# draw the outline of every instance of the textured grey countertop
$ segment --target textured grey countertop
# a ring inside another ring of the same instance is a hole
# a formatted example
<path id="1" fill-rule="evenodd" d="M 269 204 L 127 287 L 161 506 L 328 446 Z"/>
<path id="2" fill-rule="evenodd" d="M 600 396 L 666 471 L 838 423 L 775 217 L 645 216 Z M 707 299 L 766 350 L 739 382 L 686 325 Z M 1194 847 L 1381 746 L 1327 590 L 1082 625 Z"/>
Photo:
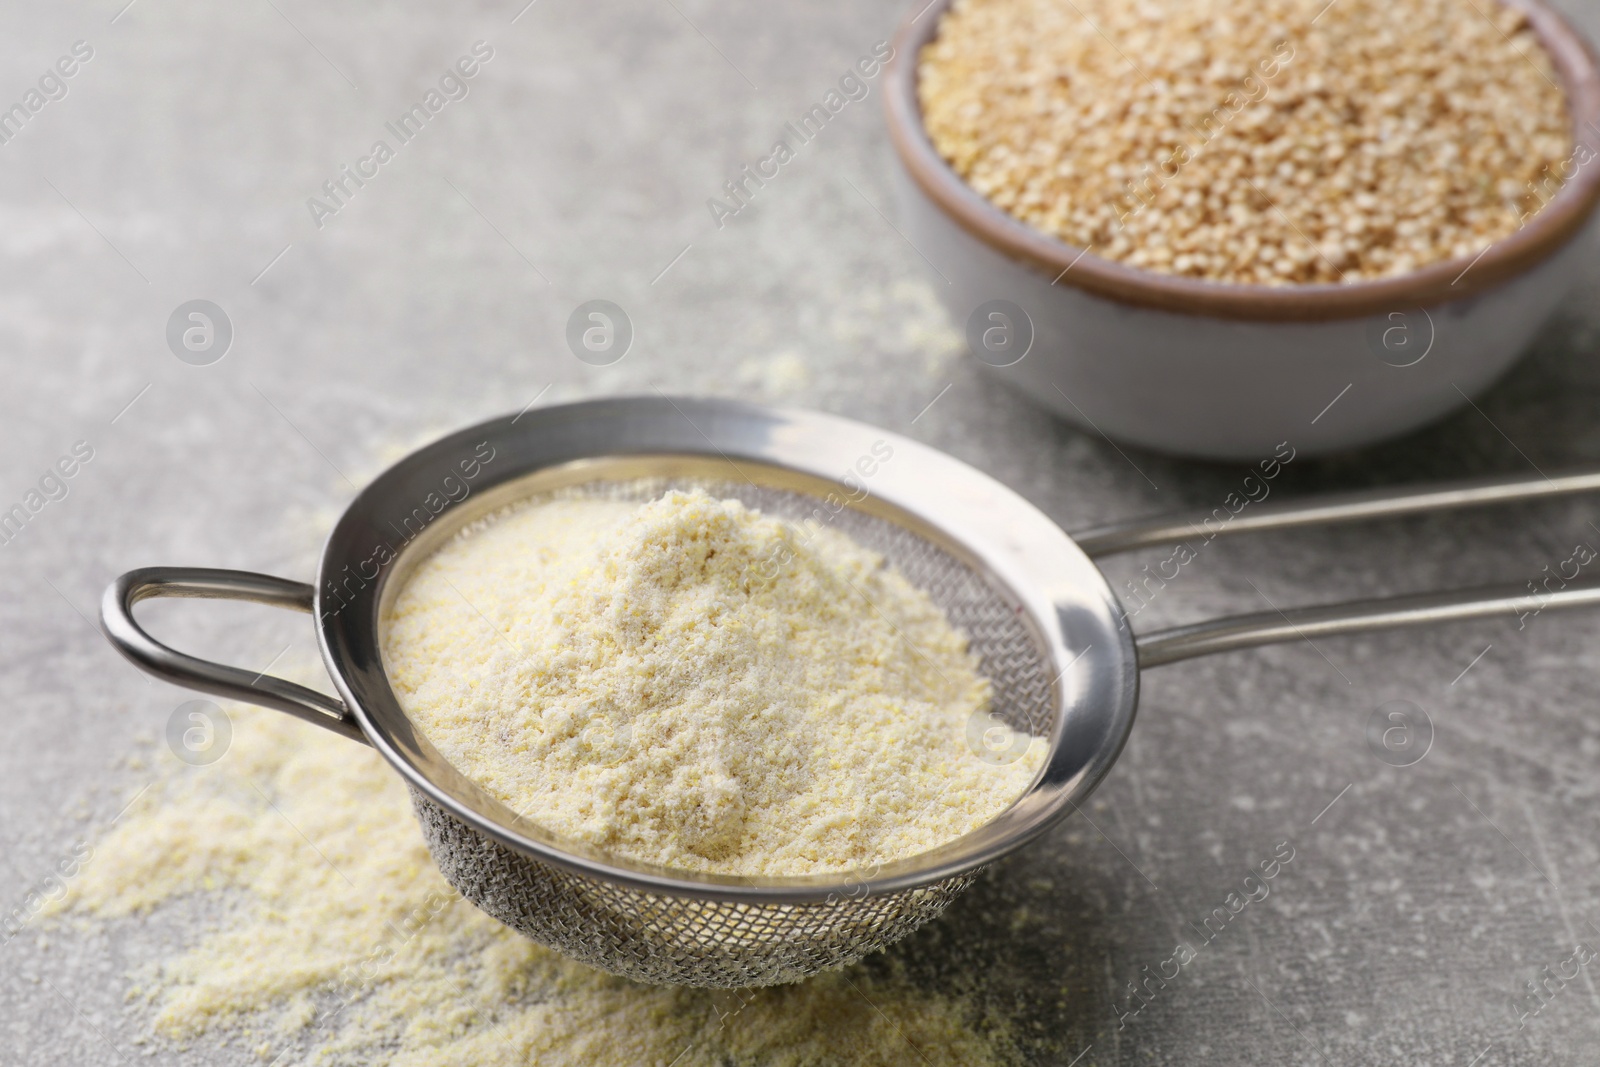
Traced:
<path id="1" fill-rule="evenodd" d="M 1177 506 L 1218 504 L 1244 471 L 1121 451 L 1045 417 L 973 371 L 915 253 L 895 231 L 877 94 L 849 108 L 721 230 L 704 203 L 893 26 L 898 3 L 747 5 L 701 0 L 379 5 L 108 0 L 0 9 L 0 98 L 19 97 L 79 39 L 94 55 L 0 152 L 0 506 L 20 502 L 56 459 L 84 440 L 94 457 L 0 554 L 0 671 L 7 708 L 0 757 L 0 894 L 9 910 L 52 865 L 82 815 L 124 786 L 109 769 L 186 698 L 117 660 L 91 622 L 103 585 L 124 568 L 157 562 L 242 567 L 307 578 L 322 531 L 359 484 L 411 442 L 524 404 L 655 389 L 764 399 L 834 411 L 914 436 L 993 473 L 1071 529 Z M 895 951 L 930 986 L 981 979 L 985 1010 L 1011 1023 L 1038 1062 L 1098 1064 L 1571 1064 L 1591 1062 L 1600 1038 L 1600 996 L 1588 971 L 1519 1030 L 1513 1004 L 1526 982 L 1600 935 L 1594 649 L 1600 616 L 1583 613 L 1270 648 L 1150 671 L 1133 740 L 1088 809 L 992 873 L 943 920 Z M 1530 578 L 1599 537 L 1592 500 L 1212 544 L 1139 620 L 1156 623 L 1335 597 Z M 1279 495 L 1600 461 L 1597 271 L 1586 277 L 1525 362 L 1473 407 L 1408 438 L 1351 456 L 1291 464 L 1273 490 Z M 43 952 L 26 936 L 0 948 L 0 1063 L 117 1063 L 132 1035 L 121 1012 L 126 952 Z M 494 50 L 469 87 L 318 228 L 305 204 L 477 40 Z M 1266 900 L 1249 908 L 1137 1016 L 1118 1025 L 1119 996 L 1286 840 L 1296 851 Z M 161 612 L 165 634 L 244 664 L 314 652 L 305 622 L 257 610 Z M 603 369 L 577 361 L 562 340 L 571 309 L 598 296 L 626 307 L 638 334 L 626 359 Z M 1373 709 L 1402 698 L 1425 708 L 1437 735 L 1428 756 L 1409 768 L 1381 763 L 1365 740 Z M 219 363 L 189 366 L 167 349 L 165 326 L 175 307 L 199 297 L 223 307 L 235 336 Z M 1600 8 L 1585 5 L 1578 22 L 1600 29 Z M 1114 567 L 1119 584 L 1146 556 Z"/>

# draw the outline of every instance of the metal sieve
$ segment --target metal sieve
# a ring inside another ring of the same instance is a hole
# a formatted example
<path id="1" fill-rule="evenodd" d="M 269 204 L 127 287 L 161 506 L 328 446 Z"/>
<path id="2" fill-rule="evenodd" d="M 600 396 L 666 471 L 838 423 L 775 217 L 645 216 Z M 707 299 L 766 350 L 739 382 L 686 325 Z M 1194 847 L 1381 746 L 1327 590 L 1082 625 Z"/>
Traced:
<path id="1" fill-rule="evenodd" d="M 248 572 L 194 568 L 148 567 L 123 574 L 105 592 L 101 616 L 111 643 L 143 670 L 191 688 L 282 710 L 375 747 L 407 781 L 430 853 L 449 882 L 482 910 L 521 933 L 585 963 L 640 981 L 743 988 L 798 980 L 890 945 L 942 911 L 988 863 L 1023 845 L 1077 807 L 1111 767 L 1133 726 L 1139 669 L 1205 654 L 1282 641 L 1529 610 L 1600 603 L 1600 581 L 1575 581 L 1548 595 L 1501 587 L 1237 616 L 1134 637 L 1120 604 L 1091 557 L 1218 532 L 1229 534 L 1528 499 L 1600 488 L 1599 473 L 1331 498 L 1308 504 L 1258 505 L 1213 532 L 1199 515 L 1122 524 L 1071 537 L 1015 492 L 951 457 L 891 433 L 834 417 L 723 401 L 646 397 L 596 401 L 518 413 L 457 432 L 409 455 L 378 477 L 349 505 L 323 548 L 315 586 Z M 380 650 L 380 619 L 410 571 L 444 540 L 500 507 L 541 494 L 592 493 L 645 496 L 669 485 L 701 485 L 800 523 L 803 530 L 834 527 L 881 553 L 965 630 L 993 687 L 993 716 L 968 724 L 973 759 L 1009 759 L 1008 735 L 1048 738 L 1048 760 L 1024 796 L 985 826 L 929 852 L 869 870 L 805 877 L 730 877 L 662 868 L 603 853 L 546 832 L 456 771 L 408 720 L 387 680 Z M 132 617 L 136 602 L 161 596 L 251 600 L 313 613 L 322 657 L 342 700 L 296 684 L 181 654 L 149 636 Z"/>

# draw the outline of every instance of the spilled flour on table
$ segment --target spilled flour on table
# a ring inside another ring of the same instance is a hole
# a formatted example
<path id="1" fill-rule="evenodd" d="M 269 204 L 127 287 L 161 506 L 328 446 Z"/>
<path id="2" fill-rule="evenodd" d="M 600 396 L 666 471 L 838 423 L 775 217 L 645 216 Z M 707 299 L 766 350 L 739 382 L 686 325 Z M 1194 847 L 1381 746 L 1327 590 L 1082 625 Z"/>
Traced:
<path id="1" fill-rule="evenodd" d="M 571 962 L 505 929 L 460 898 L 432 867 L 399 778 L 369 749 L 276 713 L 230 706 L 234 737 L 225 757 L 208 767 L 172 767 L 102 839 L 53 924 L 134 921 L 153 910 L 195 916 L 223 911 L 203 932 L 135 975 L 130 1011 L 149 1014 L 156 1040 L 209 1048 L 222 1037 L 263 1067 L 358 1064 L 496 1067 L 581 1064 L 596 1067 L 794 1067 L 825 1064 L 986 1066 L 1014 1063 L 1010 1042 L 986 1031 L 966 1001 L 920 991 L 882 968 L 856 967 L 791 986 L 752 991 L 706 991 L 634 984 Z"/>

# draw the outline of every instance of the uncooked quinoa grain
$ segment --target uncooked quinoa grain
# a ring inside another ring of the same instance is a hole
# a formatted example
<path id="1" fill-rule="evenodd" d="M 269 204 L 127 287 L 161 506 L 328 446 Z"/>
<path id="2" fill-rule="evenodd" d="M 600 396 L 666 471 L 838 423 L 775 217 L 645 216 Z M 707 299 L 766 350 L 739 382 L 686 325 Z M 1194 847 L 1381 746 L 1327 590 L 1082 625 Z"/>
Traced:
<path id="1" fill-rule="evenodd" d="M 1405 273 L 1442 260 L 1475 257 L 1487 244 L 1510 234 L 1547 198 L 1550 177 L 1572 153 L 1570 124 L 1554 68 L 1522 13 L 1492 0 L 1307 0 L 956 0 L 919 58 L 919 90 L 925 125 L 937 149 L 975 190 L 1015 217 L 1095 254 L 1154 271 L 1229 282 L 1279 285 L 1347 281 Z"/>
<path id="2" fill-rule="evenodd" d="M 538 500 L 465 530 L 417 567 L 385 617 L 383 656 L 402 707 L 446 758 L 512 808 L 564 837 L 647 862 L 740 875 L 799 875 L 858 869 L 915 855 L 980 827 L 1022 795 L 1042 762 L 1046 741 L 1035 737 L 1018 760 L 997 765 L 969 748 L 968 725 L 986 719 L 990 690 L 966 641 L 925 593 L 840 532 L 821 527 L 809 535 L 795 524 L 698 491 L 669 493 L 644 505 L 603 499 Z"/>

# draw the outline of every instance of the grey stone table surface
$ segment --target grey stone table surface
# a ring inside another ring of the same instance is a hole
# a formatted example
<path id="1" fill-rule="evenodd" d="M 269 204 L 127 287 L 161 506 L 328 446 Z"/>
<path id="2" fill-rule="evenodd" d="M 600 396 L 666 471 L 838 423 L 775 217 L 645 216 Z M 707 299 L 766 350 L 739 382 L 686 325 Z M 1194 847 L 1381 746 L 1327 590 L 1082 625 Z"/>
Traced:
<path id="1" fill-rule="evenodd" d="M 523 405 L 656 389 L 805 405 L 877 423 L 953 453 L 1022 492 L 1068 529 L 1184 505 L 1216 505 L 1244 472 L 1123 450 L 1062 425 L 975 372 L 918 256 L 896 230 L 877 92 L 848 108 L 720 229 L 705 202 L 892 28 L 896 0 L 768 5 L 692 0 L 346 4 L 98 0 L 0 7 L 0 104 L 17 100 L 81 40 L 93 53 L 0 151 L 0 507 L 20 502 L 79 441 L 93 456 L 0 552 L 0 675 L 6 707 L 0 757 L 0 892 L 9 911 L 54 863 L 78 809 L 116 790 L 116 760 L 164 724 L 184 693 L 142 680 L 111 652 L 92 622 L 100 589 L 122 569 L 161 561 L 309 575 L 320 536 L 356 487 L 412 442 Z M 991 874 L 943 920 L 894 951 L 929 986 L 977 980 L 986 1011 L 1014 1027 L 1034 1062 L 1096 1064 L 1582 1064 L 1600 1047 L 1600 994 L 1587 971 L 1520 1027 L 1515 1006 L 1529 980 L 1600 936 L 1599 733 L 1593 667 L 1600 616 L 1581 613 L 1269 648 L 1150 671 L 1133 740 L 1089 806 Z M 1213 544 L 1141 614 L 1140 626 L 1327 598 L 1531 578 L 1600 538 L 1594 501 L 1576 501 Z M 1273 488 L 1280 495 L 1600 462 L 1600 317 L 1591 309 L 1600 271 L 1589 271 L 1525 362 L 1477 402 L 1425 431 L 1353 455 L 1291 463 Z M 47 952 L 21 936 L 0 947 L 0 1063 L 117 1063 L 128 1039 L 117 962 L 91 953 Z M 1119 1022 L 1128 984 L 1157 963 L 1283 841 L 1296 853 L 1264 902 L 1250 907 L 1139 1015 Z M 163 631 L 208 653 L 264 666 L 278 648 L 314 653 L 304 620 L 217 609 L 161 613 Z M 306 206 L 478 40 L 493 49 L 465 90 L 329 211 Z M 568 314 L 591 297 L 624 306 L 637 332 L 626 359 L 604 368 L 577 361 L 563 341 Z M 1431 751 L 1412 767 L 1382 763 L 1366 742 L 1369 716 L 1394 699 L 1421 706 L 1435 729 Z M 180 361 L 166 343 L 168 316 L 192 298 L 216 302 L 233 326 L 226 357 L 206 367 Z M 1600 7 L 1585 3 L 1575 19 L 1600 31 Z M 1150 556 L 1115 563 L 1119 584 Z"/>

